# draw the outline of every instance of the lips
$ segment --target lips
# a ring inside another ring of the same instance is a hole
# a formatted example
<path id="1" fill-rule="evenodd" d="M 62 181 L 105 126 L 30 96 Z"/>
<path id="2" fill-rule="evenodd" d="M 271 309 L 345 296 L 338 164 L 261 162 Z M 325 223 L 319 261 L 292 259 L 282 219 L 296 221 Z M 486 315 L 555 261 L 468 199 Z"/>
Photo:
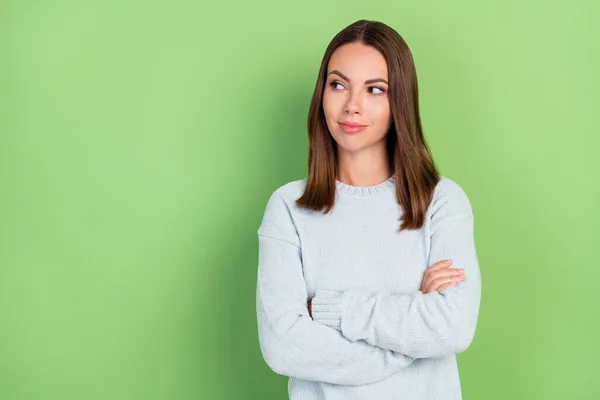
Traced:
<path id="1" fill-rule="evenodd" d="M 361 126 L 363 127 L 367 125 L 360 124 L 355 122 L 345 121 L 341 121 L 343 122 L 339 122 L 339 124 L 342 124 L 350 126 Z"/>
<path id="2" fill-rule="evenodd" d="M 342 129 L 343 130 L 347 133 L 356 133 L 361 131 L 363 130 L 368 126 L 360 124 L 351 122 L 340 122 L 339 124 Z"/>

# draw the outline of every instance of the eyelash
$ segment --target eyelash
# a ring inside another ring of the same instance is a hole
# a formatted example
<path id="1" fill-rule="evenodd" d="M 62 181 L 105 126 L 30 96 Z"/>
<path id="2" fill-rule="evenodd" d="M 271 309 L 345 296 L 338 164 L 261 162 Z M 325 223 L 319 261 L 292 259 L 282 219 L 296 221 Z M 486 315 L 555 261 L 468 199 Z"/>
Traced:
<path id="1" fill-rule="evenodd" d="M 377 96 L 385 94 L 385 92 L 386 92 L 384 88 L 377 86 L 369 86 L 369 89 L 375 88 L 380 90 L 382 92 L 380 93 L 372 93 L 372 94 Z M 332 81 L 329 85 L 331 88 L 335 90 L 335 85 L 339 84 L 341 85 L 343 84 L 338 81 Z"/>

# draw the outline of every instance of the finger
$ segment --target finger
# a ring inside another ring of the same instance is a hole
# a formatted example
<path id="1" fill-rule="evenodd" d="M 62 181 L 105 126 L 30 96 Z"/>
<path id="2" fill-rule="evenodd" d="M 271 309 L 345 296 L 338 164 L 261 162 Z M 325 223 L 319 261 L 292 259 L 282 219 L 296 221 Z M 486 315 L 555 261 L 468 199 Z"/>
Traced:
<path id="1" fill-rule="evenodd" d="M 458 282 L 453 282 L 453 281 L 442 285 L 435 289 L 437 292 L 441 292 L 450 287 L 454 287 L 458 285 Z"/>
<path id="2" fill-rule="evenodd" d="M 446 269 L 438 270 L 431 273 L 430 276 L 433 279 L 449 277 L 459 277 L 464 276 L 464 271 L 460 269 L 454 268 L 448 268 Z"/>
<path id="3" fill-rule="evenodd" d="M 459 269 L 453 268 L 444 268 L 446 269 L 435 270 L 428 274 L 424 279 L 424 284 L 429 285 L 432 280 L 442 278 L 456 278 L 460 277 L 464 275 Z"/>
<path id="4" fill-rule="evenodd" d="M 431 280 L 431 283 L 428 288 L 429 291 L 437 290 L 440 286 L 454 282 L 458 283 L 464 281 L 465 277 L 442 277 Z"/>
<path id="5" fill-rule="evenodd" d="M 440 293 L 444 290 L 449 287 L 456 286 L 456 282 L 452 281 L 448 281 L 448 282 L 440 284 L 435 284 L 431 286 L 428 290 L 430 291 L 428 292 L 438 291 L 436 292 Z"/>
<path id="6" fill-rule="evenodd" d="M 449 260 L 442 260 L 434 264 L 427 269 L 429 270 L 437 270 L 451 266 L 452 260 L 447 259 Z"/>
<path id="7" fill-rule="evenodd" d="M 432 265 L 432 266 L 426 269 L 424 275 L 424 279 L 430 279 L 430 276 L 438 271 L 445 270 L 449 268 L 451 264 L 451 260 L 442 260 Z"/>

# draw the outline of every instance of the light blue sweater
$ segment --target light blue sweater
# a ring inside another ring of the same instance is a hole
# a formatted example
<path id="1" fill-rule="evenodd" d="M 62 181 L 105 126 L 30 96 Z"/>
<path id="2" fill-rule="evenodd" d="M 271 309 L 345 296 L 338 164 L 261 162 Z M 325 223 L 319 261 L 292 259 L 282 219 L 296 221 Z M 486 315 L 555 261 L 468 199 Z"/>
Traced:
<path id="1" fill-rule="evenodd" d="M 474 337 L 478 317 L 481 293 L 481 279 L 474 239 L 474 218 L 469 198 L 455 181 L 441 175 L 426 215 L 426 223 L 421 229 L 398 232 L 402 209 L 397 203 L 395 190 L 396 178 L 393 174 L 387 181 L 371 186 L 353 186 L 337 181 L 335 205 L 331 214 L 302 209 L 294 204 L 306 185 L 306 179 L 291 181 L 276 189 L 269 198 L 258 233 L 259 252 L 256 303 L 260 349 L 267 364 L 276 373 L 288 376 L 288 393 L 291 400 L 369 400 L 456 400 L 462 398 L 456 355 L 468 348 Z M 453 259 L 452 267 L 464 269 L 466 279 L 457 286 L 425 294 L 419 291 L 426 268 L 443 259 Z M 307 306 L 309 298 L 314 320 L 310 317 Z"/>

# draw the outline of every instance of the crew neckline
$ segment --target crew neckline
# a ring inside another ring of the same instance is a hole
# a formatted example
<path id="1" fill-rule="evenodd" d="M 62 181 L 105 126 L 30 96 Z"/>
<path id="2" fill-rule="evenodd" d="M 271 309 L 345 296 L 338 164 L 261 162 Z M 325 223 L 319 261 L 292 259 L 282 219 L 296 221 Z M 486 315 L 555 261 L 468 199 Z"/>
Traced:
<path id="1" fill-rule="evenodd" d="M 344 183 L 336 179 L 336 191 L 341 194 L 345 196 L 354 197 L 373 197 L 386 192 L 396 187 L 396 178 L 395 174 L 394 174 L 384 181 L 378 184 L 366 186 L 356 186 Z"/>

